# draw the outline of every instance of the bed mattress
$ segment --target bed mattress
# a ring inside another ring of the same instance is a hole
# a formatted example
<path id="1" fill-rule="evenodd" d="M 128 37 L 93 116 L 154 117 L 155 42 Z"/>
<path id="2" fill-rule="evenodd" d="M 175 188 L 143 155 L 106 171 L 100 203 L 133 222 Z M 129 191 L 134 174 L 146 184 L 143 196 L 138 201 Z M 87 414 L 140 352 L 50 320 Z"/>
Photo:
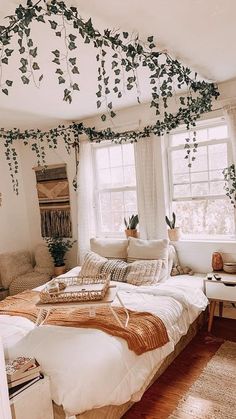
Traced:
<path id="1" fill-rule="evenodd" d="M 140 390 L 150 378 L 151 372 L 156 372 L 164 359 L 173 351 L 176 344 L 182 336 L 186 334 L 190 325 L 206 307 L 208 302 L 200 287 L 194 286 L 185 286 L 179 277 L 177 281 L 171 279 L 167 282 L 154 287 L 136 287 L 128 284 L 118 283 L 120 296 L 128 309 L 139 311 L 148 311 L 160 317 L 166 326 L 170 341 L 161 348 L 138 355 L 128 349 L 127 343 L 123 339 L 111 336 L 99 330 L 89 329 L 78 329 L 66 327 L 46 326 L 35 328 L 33 323 L 28 320 L 18 317 L 0 316 L 0 329 L 4 344 L 5 351 L 7 356 L 13 358 L 20 355 L 34 356 L 41 365 L 42 371 L 50 377 L 52 398 L 57 405 L 62 405 L 68 415 L 74 415 L 92 409 L 108 405 L 120 405 L 130 400 L 137 401 L 140 397 Z M 76 275 L 76 268 L 68 274 Z M 117 300 L 114 305 L 119 305 Z"/>

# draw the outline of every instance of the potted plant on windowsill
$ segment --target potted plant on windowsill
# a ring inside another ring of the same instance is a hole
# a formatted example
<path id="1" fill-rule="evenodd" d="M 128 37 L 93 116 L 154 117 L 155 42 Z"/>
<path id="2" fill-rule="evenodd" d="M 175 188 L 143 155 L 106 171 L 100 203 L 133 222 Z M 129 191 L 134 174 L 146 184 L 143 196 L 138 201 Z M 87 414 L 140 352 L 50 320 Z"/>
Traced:
<path id="1" fill-rule="evenodd" d="M 168 232 L 168 234 L 170 241 L 177 241 L 180 239 L 181 233 L 180 227 L 175 226 L 176 220 L 176 216 L 174 212 L 172 214 L 172 220 L 166 216 L 165 218 L 166 222 L 169 227 Z"/>
<path id="2" fill-rule="evenodd" d="M 138 234 L 137 228 L 136 228 L 139 222 L 138 214 L 135 215 L 131 215 L 131 217 L 129 217 L 127 221 L 125 217 L 124 218 L 124 223 L 126 228 L 125 233 L 127 238 L 130 237 L 138 238 L 139 236 L 139 232 Z"/>
<path id="3" fill-rule="evenodd" d="M 66 272 L 65 260 L 65 256 L 67 252 L 73 245 L 76 241 L 70 240 L 72 239 L 67 239 L 60 237 L 46 237 L 48 238 L 44 238 L 47 244 L 49 252 L 53 260 L 54 264 L 54 275 L 57 276 L 62 274 Z"/>

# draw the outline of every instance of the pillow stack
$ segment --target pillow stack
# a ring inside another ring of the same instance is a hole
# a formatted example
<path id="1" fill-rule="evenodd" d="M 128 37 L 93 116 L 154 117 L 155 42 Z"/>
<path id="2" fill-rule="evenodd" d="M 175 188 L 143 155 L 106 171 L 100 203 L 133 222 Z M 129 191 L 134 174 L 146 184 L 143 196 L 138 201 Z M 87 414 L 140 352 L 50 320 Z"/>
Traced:
<path id="1" fill-rule="evenodd" d="M 94 238 L 90 240 L 91 251 L 86 256 L 81 271 L 81 276 L 94 276 L 100 274 L 111 274 L 111 280 L 125 282 L 135 285 L 155 285 L 158 281 L 162 281 L 166 279 L 168 275 L 168 249 L 169 241 L 165 239 L 163 240 L 146 240 L 131 238 L 127 239 L 100 239 Z"/>

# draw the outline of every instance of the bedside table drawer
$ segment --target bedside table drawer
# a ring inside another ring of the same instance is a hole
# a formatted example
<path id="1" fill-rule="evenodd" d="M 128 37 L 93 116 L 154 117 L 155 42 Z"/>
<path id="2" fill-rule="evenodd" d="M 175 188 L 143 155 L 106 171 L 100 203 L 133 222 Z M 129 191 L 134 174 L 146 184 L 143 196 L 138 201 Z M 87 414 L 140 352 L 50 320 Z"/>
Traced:
<path id="1" fill-rule="evenodd" d="M 224 300 L 232 302 L 236 302 L 236 281 L 235 284 L 227 284 L 220 282 L 209 282 L 207 281 L 205 285 L 206 285 L 206 296 L 211 299 L 215 300 L 219 300 L 223 301 Z"/>

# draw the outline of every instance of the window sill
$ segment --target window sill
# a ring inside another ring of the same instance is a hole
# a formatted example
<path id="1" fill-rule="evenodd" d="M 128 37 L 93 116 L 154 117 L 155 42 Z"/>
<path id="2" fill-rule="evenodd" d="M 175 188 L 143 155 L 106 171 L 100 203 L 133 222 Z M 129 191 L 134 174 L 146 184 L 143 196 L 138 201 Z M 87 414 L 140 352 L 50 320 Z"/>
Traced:
<path id="1" fill-rule="evenodd" d="M 230 243 L 228 244 L 236 243 L 236 237 L 229 238 L 231 237 L 221 238 L 218 237 L 214 238 L 208 238 L 204 237 L 200 238 L 190 237 L 183 237 L 181 238 L 180 238 L 179 242 L 188 242 L 195 243 L 193 242 L 200 243 L 202 242 L 207 243 Z M 178 242 L 173 242 L 176 243 Z"/>

